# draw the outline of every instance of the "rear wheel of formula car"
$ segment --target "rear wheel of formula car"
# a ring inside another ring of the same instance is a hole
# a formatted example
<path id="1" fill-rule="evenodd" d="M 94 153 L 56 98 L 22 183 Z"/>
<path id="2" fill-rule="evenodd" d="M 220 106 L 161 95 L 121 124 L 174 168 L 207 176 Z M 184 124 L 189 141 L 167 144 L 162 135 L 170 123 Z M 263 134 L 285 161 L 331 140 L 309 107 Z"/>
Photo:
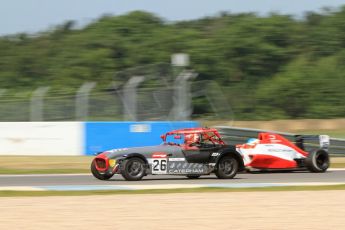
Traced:
<path id="1" fill-rule="evenodd" d="M 142 178 L 145 174 L 145 163 L 142 159 L 137 157 L 133 157 L 133 158 L 126 159 L 122 162 L 121 167 L 121 174 L 126 180 L 133 181 L 141 180 Z"/>
<path id="2" fill-rule="evenodd" d="M 187 178 L 192 179 L 197 179 L 202 175 L 194 175 L 190 174 L 192 175 L 186 175 Z"/>
<path id="3" fill-rule="evenodd" d="M 107 180 L 111 178 L 114 174 L 112 173 L 106 173 L 98 171 L 95 164 L 96 164 L 95 160 L 93 160 L 91 164 L 91 171 L 94 177 L 100 180 Z"/>
<path id="4" fill-rule="evenodd" d="M 323 150 L 316 150 L 318 151 L 311 152 L 306 159 L 305 162 L 307 169 L 311 172 L 317 172 L 315 173 L 325 172 L 328 168 L 330 164 L 329 155 L 327 151 Z"/>
<path id="5" fill-rule="evenodd" d="M 219 161 L 215 172 L 216 176 L 220 179 L 230 179 L 234 177 L 237 173 L 239 167 L 239 163 L 235 157 L 231 156 L 223 156 Z"/>

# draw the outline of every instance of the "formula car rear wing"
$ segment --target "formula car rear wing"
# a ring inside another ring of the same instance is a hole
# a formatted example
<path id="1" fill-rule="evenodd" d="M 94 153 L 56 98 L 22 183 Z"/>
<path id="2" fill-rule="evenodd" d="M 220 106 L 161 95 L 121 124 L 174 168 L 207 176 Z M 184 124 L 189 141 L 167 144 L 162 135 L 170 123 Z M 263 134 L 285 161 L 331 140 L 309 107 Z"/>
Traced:
<path id="1" fill-rule="evenodd" d="M 319 147 L 322 149 L 328 150 L 328 149 L 330 145 L 330 137 L 327 135 L 294 135 L 295 137 L 295 142 L 297 146 L 303 150 L 305 150 L 304 143 L 306 141 L 311 142 L 315 142 L 316 140 L 319 144 Z"/>

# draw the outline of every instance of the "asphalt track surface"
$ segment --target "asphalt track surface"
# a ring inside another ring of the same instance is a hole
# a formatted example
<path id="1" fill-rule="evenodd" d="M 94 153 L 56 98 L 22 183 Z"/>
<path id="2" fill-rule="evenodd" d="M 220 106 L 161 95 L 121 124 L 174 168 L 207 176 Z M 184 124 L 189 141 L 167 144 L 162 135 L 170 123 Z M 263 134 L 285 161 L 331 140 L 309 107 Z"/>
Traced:
<path id="1" fill-rule="evenodd" d="M 101 181 L 95 178 L 90 174 L 58 174 L 48 175 L 50 174 L 42 175 L 43 174 L 35 175 L 0 175 L 0 191 L 2 186 L 47 186 L 68 185 L 72 185 L 76 186 L 81 185 L 155 185 L 176 184 L 184 184 L 188 185 L 195 184 L 232 184 L 255 183 L 337 183 L 345 183 L 345 169 L 343 170 L 331 170 L 324 173 L 312 173 L 304 171 L 288 172 L 266 172 L 244 173 L 237 174 L 234 179 L 224 180 L 217 179 L 215 175 L 203 176 L 198 179 L 188 179 L 183 176 L 162 176 L 158 175 L 145 177 L 140 181 L 125 181 L 120 175 L 116 175 L 108 181 Z"/>

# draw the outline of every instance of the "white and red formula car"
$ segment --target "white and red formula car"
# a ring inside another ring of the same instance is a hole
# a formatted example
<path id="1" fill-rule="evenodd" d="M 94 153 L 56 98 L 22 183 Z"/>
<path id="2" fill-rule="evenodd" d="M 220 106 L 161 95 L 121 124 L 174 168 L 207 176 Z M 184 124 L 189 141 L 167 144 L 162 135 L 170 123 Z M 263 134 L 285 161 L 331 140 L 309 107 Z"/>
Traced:
<path id="1" fill-rule="evenodd" d="M 242 155 L 245 167 L 250 171 L 257 169 L 262 170 L 284 170 L 307 169 L 312 172 L 325 172 L 328 168 L 330 164 L 328 151 L 329 141 L 329 136 L 325 135 L 314 136 L 310 135 L 297 135 L 294 143 L 278 134 L 261 132 L 263 133 L 259 133 L 258 138 L 250 138 L 247 143 L 236 145 L 236 150 Z M 303 144 L 305 139 L 318 139 L 320 146 L 311 151 L 306 151 Z"/>

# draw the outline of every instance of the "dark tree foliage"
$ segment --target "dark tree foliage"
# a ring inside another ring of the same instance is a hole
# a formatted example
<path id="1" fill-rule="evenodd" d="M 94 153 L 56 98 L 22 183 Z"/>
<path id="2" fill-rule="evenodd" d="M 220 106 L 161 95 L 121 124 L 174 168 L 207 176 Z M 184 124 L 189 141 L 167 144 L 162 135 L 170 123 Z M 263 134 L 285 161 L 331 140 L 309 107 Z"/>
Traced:
<path id="1" fill-rule="evenodd" d="M 51 30 L 32 35 L 22 34 L 0 37 L 0 87 L 20 92 L 29 91 L 39 86 L 47 85 L 73 90 L 86 81 L 95 81 L 101 84 L 107 84 L 114 80 L 121 82 L 125 79 L 114 79 L 114 73 L 132 67 L 161 62 L 169 62 L 171 53 L 185 52 L 191 55 L 191 67 L 199 73 L 198 80 L 216 80 L 224 89 L 225 95 L 236 114 L 237 119 L 317 118 L 345 117 L 345 35 L 345 6 L 335 11 L 325 10 L 321 13 L 307 12 L 304 19 L 297 19 L 287 15 L 272 14 L 264 17 L 251 13 L 243 14 L 234 14 L 223 12 L 216 16 L 195 20 L 170 23 L 150 13 L 137 11 L 121 16 L 105 15 L 81 29 L 76 29 L 74 21 L 69 21 Z M 195 112 L 205 113 L 209 112 L 204 108 Z"/>

